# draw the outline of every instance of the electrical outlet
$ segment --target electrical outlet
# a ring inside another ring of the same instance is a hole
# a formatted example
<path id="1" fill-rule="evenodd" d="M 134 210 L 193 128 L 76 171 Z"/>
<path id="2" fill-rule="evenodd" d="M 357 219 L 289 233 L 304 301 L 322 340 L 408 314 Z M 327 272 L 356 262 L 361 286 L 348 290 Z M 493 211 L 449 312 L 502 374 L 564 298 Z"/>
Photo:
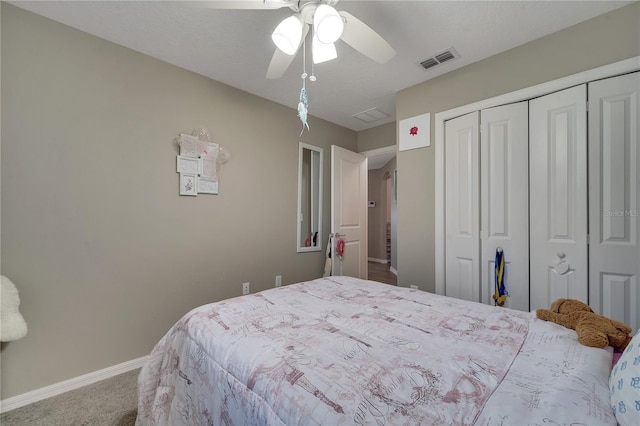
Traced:
<path id="1" fill-rule="evenodd" d="M 279 275 L 275 277 L 275 287 L 280 287 L 282 284 L 282 277 L 283 276 Z"/>
<path id="2" fill-rule="evenodd" d="M 250 293 L 250 283 L 248 282 L 244 283 L 243 284 L 242 289 L 243 295 L 246 295 Z"/>

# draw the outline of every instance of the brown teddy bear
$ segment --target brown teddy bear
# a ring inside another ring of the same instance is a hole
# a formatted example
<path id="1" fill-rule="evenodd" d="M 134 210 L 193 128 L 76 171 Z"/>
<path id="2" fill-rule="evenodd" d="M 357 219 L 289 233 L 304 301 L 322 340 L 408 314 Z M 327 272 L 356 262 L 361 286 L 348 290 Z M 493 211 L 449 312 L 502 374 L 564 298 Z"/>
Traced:
<path id="1" fill-rule="evenodd" d="M 586 346 L 602 348 L 608 345 L 623 351 L 631 340 L 631 328 L 620 322 L 594 313 L 589 306 L 580 301 L 573 299 L 558 299 L 552 303 L 550 310 L 540 309 L 536 311 L 537 318 L 547 321 L 553 322 L 576 331 L 578 336 L 578 342 Z"/>

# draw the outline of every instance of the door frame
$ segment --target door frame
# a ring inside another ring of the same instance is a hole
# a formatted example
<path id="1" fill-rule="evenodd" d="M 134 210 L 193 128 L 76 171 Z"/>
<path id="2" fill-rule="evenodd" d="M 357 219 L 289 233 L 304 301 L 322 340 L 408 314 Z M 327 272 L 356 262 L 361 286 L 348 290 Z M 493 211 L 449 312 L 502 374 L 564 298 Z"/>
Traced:
<path id="1" fill-rule="evenodd" d="M 397 145 L 395 144 L 380 148 L 359 152 L 358 153 L 365 156 L 368 161 L 368 171 L 375 170 L 381 168 L 394 158 L 397 159 Z M 393 263 L 394 247 L 396 239 L 395 230 L 396 225 L 395 214 L 390 219 L 392 232 L 391 237 L 391 258 L 388 263 L 391 272 L 397 276 L 397 272 L 393 267 Z M 394 200 L 392 196 L 395 192 L 394 185 L 395 182 L 393 174 L 388 181 L 392 185 L 391 192 L 387 196 L 387 205 L 381 207 L 386 208 L 394 203 Z M 384 159 L 384 164 L 376 168 L 371 169 L 371 160 L 374 159 L 379 165 L 380 159 Z M 372 261 L 381 264 L 383 259 L 372 258 L 368 257 L 368 261 Z M 368 222 L 368 227 L 370 227 L 372 223 Z"/>
<path id="2" fill-rule="evenodd" d="M 512 92 L 440 112 L 435 114 L 435 244 L 436 294 L 445 294 L 445 205 L 444 152 L 445 121 L 471 112 L 515 102 L 525 101 L 557 91 L 596 80 L 640 70 L 640 55 L 631 58 L 606 65 Z"/>

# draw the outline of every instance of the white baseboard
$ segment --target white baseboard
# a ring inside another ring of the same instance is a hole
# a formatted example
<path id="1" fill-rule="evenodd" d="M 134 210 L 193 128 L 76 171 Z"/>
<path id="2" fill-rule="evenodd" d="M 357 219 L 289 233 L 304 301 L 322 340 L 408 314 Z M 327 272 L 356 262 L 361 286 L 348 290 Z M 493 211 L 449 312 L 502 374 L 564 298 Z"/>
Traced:
<path id="1" fill-rule="evenodd" d="M 395 268 L 391 267 L 390 268 L 390 272 L 397 276 L 398 275 L 398 271 Z"/>
<path id="2" fill-rule="evenodd" d="M 129 361 L 67 380 L 22 394 L 12 397 L 0 401 L 0 413 L 4 413 L 23 406 L 49 398 L 69 391 L 74 390 L 117 375 L 142 367 L 149 356 L 145 356 L 140 358 Z"/>
<path id="3" fill-rule="evenodd" d="M 389 262 L 385 259 L 372 258 L 368 258 L 368 261 L 378 263 L 385 264 Z"/>

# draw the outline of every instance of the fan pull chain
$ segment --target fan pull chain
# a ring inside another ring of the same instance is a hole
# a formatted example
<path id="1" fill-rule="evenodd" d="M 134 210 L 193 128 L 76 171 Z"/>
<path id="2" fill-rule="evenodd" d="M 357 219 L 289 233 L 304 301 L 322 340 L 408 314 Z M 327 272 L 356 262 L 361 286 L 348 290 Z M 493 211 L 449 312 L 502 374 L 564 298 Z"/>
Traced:
<path id="1" fill-rule="evenodd" d="M 309 78 L 309 79 L 311 82 L 315 82 L 316 81 L 316 77 L 314 71 L 314 62 L 312 57 L 311 66 L 311 75 Z M 314 40 L 315 36 L 315 28 L 312 27 L 312 40 Z M 313 41 L 312 42 L 313 44 Z"/>
<path id="2" fill-rule="evenodd" d="M 303 40 L 303 73 L 301 76 L 301 77 L 303 80 L 303 86 L 304 88 L 304 84 L 307 77 L 306 68 L 306 40 L 307 39 Z"/>

